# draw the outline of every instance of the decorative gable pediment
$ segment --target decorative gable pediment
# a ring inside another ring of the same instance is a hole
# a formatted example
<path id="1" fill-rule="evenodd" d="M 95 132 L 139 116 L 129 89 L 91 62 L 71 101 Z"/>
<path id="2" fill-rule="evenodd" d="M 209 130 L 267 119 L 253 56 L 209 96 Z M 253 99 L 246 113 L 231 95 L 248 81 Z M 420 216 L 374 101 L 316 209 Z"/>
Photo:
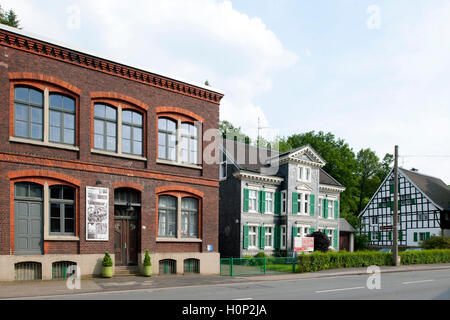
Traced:
<path id="1" fill-rule="evenodd" d="M 288 160 L 303 164 L 314 166 L 321 167 L 325 166 L 326 162 L 325 161 L 312 147 L 308 145 L 292 152 L 288 155 Z"/>
<path id="2" fill-rule="evenodd" d="M 300 191 L 304 191 L 311 192 L 314 190 L 311 187 L 306 184 L 299 184 L 296 188 L 296 190 Z"/>

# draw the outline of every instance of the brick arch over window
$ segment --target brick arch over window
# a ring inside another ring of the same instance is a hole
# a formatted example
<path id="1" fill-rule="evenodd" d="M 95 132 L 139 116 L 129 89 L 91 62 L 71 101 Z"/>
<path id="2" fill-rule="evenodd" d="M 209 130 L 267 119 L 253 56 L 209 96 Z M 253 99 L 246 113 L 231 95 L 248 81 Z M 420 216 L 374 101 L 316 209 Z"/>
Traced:
<path id="1" fill-rule="evenodd" d="M 204 193 L 195 189 L 189 187 L 177 185 L 178 186 L 169 186 L 157 187 L 155 191 L 156 194 L 158 195 L 172 193 L 185 194 L 193 196 L 195 196 L 202 199 L 204 197 Z"/>
<path id="2" fill-rule="evenodd" d="M 133 182 L 116 182 L 112 184 L 114 190 L 117 189 L 123 188 L 127 188 L 135 190 L 141 192 L 143 192 L 144 188 L 144 186 L 138 184 Z"/>
<path id="3" fill-rule="evenodd" d="M 22 171 L 8 172 L 8 178 L 12 181 L 17 182 L 18 180 L 34 182 L 31 180 L 40 181 L 49 181 L 53 184 L 48 184 L 51 185 L 56 184 L 61 182 L 64 183 L 69 184 L 73 186 L 80 187 L 80 180 L 67 175 L 56 172 L 44 170 L 26 170 Z M 38 182 L 36 183 L 43 184 Z"/>
<path id="4" fill-rule="evenodd" d="M 166 117 L 171 118 L 175 120 L 177 120 L 181 118 L 182 121 L 198 121 L 203 123 L 204 122 L 204 118 L 188 110 L 181 108 L 177 107 L 163 106 L 159 106 L 161 107 L 156 107 L 156 114 L 160 117 Z"/>
<path id="5" fill-rule="evenodd" d="M 66 82 L 50 76 L 46 76 L 41 74 L 33 73 L 18 72 L 14 73 L 9 73 L 9 79 L 14 82 L 43 83 L 52 85 L 57 86 L 70 92 L 78 96 L 82 95 L 81 94 L 81 90 L 78 88 Z"/>
<path id="6" fill-rule="evenodd" d="M 124 108 L 126 108 L 130 105 L 134 106 L 141 110 L 140 111 L 144 113 L 148 111 L 149 108 L 148 105 L 136 99 L 119 93 L 113 92 L 91 92 L 90 94 L 92 99 L 95 100 L 105 100 L 110 101 L 112 100 L 117 102 L 120 104 L 125 104 Z"/>

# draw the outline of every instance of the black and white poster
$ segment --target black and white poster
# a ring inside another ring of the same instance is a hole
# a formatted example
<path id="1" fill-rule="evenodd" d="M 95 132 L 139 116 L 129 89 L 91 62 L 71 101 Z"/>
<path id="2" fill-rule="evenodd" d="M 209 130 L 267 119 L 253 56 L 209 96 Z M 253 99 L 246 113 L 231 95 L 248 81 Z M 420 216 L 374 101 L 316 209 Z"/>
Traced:
<path id="1" fill-rule="evenodd" d="M 109 241 L 109 188 L 90 187 L 86 187 L 86 241 Z"/>

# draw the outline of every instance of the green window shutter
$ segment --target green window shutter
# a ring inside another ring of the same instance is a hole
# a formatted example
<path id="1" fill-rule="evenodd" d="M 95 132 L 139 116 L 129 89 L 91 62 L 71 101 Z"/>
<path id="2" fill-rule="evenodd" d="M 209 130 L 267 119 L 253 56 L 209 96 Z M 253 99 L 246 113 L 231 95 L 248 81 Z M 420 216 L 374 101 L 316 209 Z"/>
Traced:
<path id="1" fill-rule="evenodd" d="M 393 194 L 394 192 L 394 184 L 391 184 L 390 187 L 390 193 Z"/>
<path id="2" fill-rule="evenodd" d="M 309 228 L 309 233 L 311 234 L 315 232 L 315 229 L 313 228 Z"/>
<path id="3" fill-rule="evenodd" d="M 243 229 L 243 247 L 244 249 L 248 249 L 249 243 L 249 226 L 244 226 Z"/>
<path id="4" fill-rule="evenodd" d="M 411 203 L 412 205 L 416 203 L 416 199 L 411 199 Z"/>
<path id="5" fill-rule="evenodd" d="M 322 233 L 323 232 L 328 238 L 327 229 L 323 229 Z"/>
<path id="6" fill-rule="evenodd" d="M 418 233 L 416 232 L 414 232 L 414 242 L 417 242 L 418 240 Z"/>
<path id="7" fill-rule="evenodd" d="M 259 247 L 260 249 L 264 249 L 265 247 L 265 227 L 259 227 Z"/>
<path id="8" fill-rule="evenodd" d="M 372 241 L 371 234 L 370 230 L 368 233 L 368 241 Z"/>
<path id="9" fill-rule="evenodd" d="M 294 226 L 292 228 L 292 249 L 294 249 L 294 237 L 296 237 L 298 233 L 298 227 Z"/>
<path id="10" fill-rule="evenodd" d="M 335 219 L 338 219 L 339 217 L 339 204 L 338 200 L 335 200 L 334 203 L 334 211 Z"/>
<path id="11" fill-rule="evenodd" d="M 426 239 L 429 239 L 430 237 L 430 232 L 426 232 Z"/>
<path id="12" fill-rule="evenodd" d="M 265 213 L 265 200 L 266 192 L 264 191 L 260 191 L 259 198 L 260 198 L 259 205 L 260 210 L 258 211 L 261 213 Z"/>
<path id="13" fill-rule="evenodd" d="M 281 214 L 281 192 L 275 192 L 274 207 L 274 213 L 277 214 Z"/>
<path id="14" fill-rule="evenodd" d="M 389 240 L 392 240 L 392 232 L 389 232 Z"/>
<path id="15" fill-rule="evenodd" d="M 298 212 L 298 194 L 297 192 L 293 192 L 292 195 L 292 214 L 297 214 Z"/>
<path id="16" fill-rule="evenodd" d="M 339 231 L 335 229 L 333 233 L 334 233 L 334 248 L 338 250 L 339 249 L 338 240 L 338 232 L 336 231 Z"/>
<path id="17" fill-rule="evenodd" d="M 316 195 L 312 194 L 310 196 L 310 215 L 313 216 L 315 215 L 315 196 Z"/>
<path id="18" fill-rule="evenodd" d="M 398 239 L 401 241 L 403 240 L 403 232 L 401 231 L 399 231 Z"/>
<path id="19" fill-rule="evenodd" d="M 381 240 L 382 236 L 381 232 L 378 232 L 378 233 L 377 237 L 379 241 Z"/>
<path id="20" fill-rule="evenodd" d="M 246 212 L 250 211 L 249 210 L 249 191 L 248 189 L 244 189 L 243 211 Z"/>
<path id="21" fill-rule="evenodd" d="M 328 199 L 324 199 L 323 204 L 323 216 L 324 218 L 328 218 Z"/>
<path id="22" fill-rule="evenodd" d="M 281 227 L 279 226 L 275 226 L 274 231 L 274 248 L 276 249 L 280 249 L 280 245 L 281 239 L 280 240 L 281 231 Z"/>

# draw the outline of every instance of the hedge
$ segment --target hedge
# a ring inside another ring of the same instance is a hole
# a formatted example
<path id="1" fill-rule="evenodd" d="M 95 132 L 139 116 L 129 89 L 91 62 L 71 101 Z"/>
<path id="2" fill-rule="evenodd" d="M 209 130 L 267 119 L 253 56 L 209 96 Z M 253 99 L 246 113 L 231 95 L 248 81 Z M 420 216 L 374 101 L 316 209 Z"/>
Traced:
<path id="1" fill-rule="evenodd" d="M 375 251 L 368 251 L 348 252 L 343 251 L 339 252 L 330 252 L 326 253 L 316 252 L 309 254 L 303 254 L 298 256 L 298 272 L 313 272 L 328 269 L 343 268 L 366 267 L 373 265 L 382 266 L 392 265 L 392 253 L 387 253 Z M 450 250 L 447 249 L 437 250 L 410 251 L 406 252 L 398 252 L 401 257 L 401 262 L 403 265 L 418 264 L 441 263 L 450 263 Z"/>

